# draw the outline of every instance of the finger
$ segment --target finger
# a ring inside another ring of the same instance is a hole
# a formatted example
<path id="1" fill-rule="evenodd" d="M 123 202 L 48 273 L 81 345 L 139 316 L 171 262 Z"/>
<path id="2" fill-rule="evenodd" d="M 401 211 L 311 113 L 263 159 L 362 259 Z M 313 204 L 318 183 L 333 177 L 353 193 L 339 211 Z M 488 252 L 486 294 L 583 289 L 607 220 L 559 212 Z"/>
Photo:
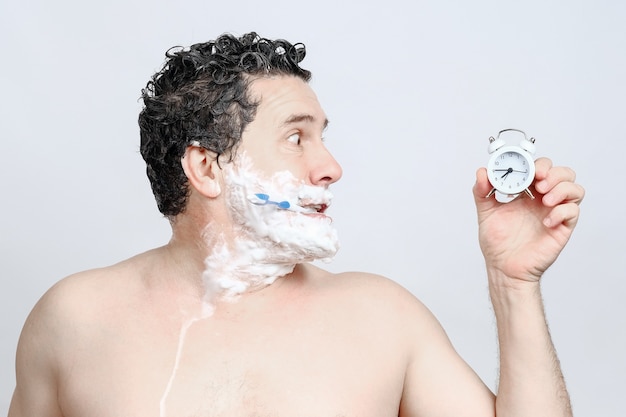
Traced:
<path id="1" fill-rule="evenodd" d="M 559 182 L 542 197 L 543 204 L 549 207 L 553 207 L 563 203 L 567 203 L 572 202 L 576 204 L 580 204 L 584 198 L 585 190 L 581 185 L 571 182 Z"/>
<path id="2" fill-rule="evenodd" d="M 535 179 L 539 181 L 545 179 L 553 165 L 551 159 L 543 157 L 539 158 L 535 161 Z"/>
<path id="3" fill-rule="evenodd" d="M 490 192 L 492 187 L 488 180 L 486 168 L 482 167 L 476 171 L 476 181 L 473 188 L 474 197 L 477 199 L 482 199 Z"/>
<path id="4" fill-rule="evenodd" d="M 574 202 L 570 203 L 558 205 L 552 209 L 548 215 L 544 218 L 543 222 L 546 227 L 553 228 L 560 225 L 564 225 L 572 229 L 576 224 L 578 220 L 580 211 L 580 206 Z"/>
<path id="5" fill-rule="evenodd" d="M 535 189 L 542 194 L 546 194 L 559 183 L 566 182 L 574 182 L 576 178 L 576 174 L 574 170 L 568 167 L 551 167 L 546 171 L 541 173 L 541 175 L 536 175 L 535 180 Z"/>

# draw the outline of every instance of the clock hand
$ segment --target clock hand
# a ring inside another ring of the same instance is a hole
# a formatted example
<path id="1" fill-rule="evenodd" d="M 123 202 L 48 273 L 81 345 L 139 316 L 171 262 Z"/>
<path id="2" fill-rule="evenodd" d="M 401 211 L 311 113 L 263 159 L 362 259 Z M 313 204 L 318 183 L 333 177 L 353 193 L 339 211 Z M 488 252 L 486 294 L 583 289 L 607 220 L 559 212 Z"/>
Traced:
<path id="1" fill-rule="evenodd" d="M 513 169 L 512 168 L 508 168 L 505 173 L 506 174 L 503 174 L 501 178 L 504 178 L 512 172 L 513 172 Z"/>
<path id="2" fill-rule="evenodd" d="M 506 171 L 508 173 L 514 172 L 521 173 L 528 173 L 527 169 L 526 171 L 515 170 L 511 168 L 507 168 L 509 169 L 495 169 L 492 171 L 497 172 L 504 172 Z"/>

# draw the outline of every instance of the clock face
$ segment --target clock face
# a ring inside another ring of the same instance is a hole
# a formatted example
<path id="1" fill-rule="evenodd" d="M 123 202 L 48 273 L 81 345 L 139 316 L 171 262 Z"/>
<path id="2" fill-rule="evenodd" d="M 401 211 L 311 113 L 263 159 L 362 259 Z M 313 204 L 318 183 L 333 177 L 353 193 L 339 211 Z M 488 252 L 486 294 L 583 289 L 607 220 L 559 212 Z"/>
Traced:
<path id="1" fill-rule="evenodd" d="M 490 159 L 487 168 L 489 181 L 491 182 L 492 186 L 502 193 L 509 194 L 517 194 L 528 188 L 534 179 L 535 171 L 534 161 L 532 160 L 530 155 L 514 147 L 505 147 L 495 152 Z"/>

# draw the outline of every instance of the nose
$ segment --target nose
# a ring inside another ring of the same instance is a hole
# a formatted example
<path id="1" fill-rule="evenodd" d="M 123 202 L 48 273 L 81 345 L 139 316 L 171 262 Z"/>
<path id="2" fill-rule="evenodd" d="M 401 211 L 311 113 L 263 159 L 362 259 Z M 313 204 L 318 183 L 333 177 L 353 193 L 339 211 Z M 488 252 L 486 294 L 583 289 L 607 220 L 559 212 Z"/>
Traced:
<path id="1" fill-rule="evenodd" d="M 326 147 L 321 143 L 317 151 L 311 155 L 309 175 L 309 179 L 312 185 L 322 186 L 326 187 L 340 179 L 342 175 L 342 168 Z"/>

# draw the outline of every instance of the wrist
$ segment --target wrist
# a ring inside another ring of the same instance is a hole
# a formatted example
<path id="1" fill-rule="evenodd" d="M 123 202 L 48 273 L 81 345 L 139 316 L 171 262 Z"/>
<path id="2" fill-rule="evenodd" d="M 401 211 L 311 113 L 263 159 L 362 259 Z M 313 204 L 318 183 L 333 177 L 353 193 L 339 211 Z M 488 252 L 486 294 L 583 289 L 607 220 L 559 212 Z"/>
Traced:
<path id="1" fill-rule="evenodd" d="M 509 276 L 499 269 L 487 267 L 487 271 L 489 286 L 489 291 L 491 300 L 495 307 L 506 305 L 525 304 L 531 301 L 534 305 L 538 299 L 541 305 L 541 291 L 540 282 L 537 278 L 532 280 Z"/>
<path id="2" fill-rule="evenodd" d="M 516 273 L 509 273 L 508 268 L 514 271 L 518 268 L 511 268 L 507 267 L 506 273 L 502 268 L 487 264 L 486 269 L 490 288 L 515 291 L 526 291 L 535 288 L 539 288 L 541 276 L 529 273 L 525 271 L 520 271 Z"/>

